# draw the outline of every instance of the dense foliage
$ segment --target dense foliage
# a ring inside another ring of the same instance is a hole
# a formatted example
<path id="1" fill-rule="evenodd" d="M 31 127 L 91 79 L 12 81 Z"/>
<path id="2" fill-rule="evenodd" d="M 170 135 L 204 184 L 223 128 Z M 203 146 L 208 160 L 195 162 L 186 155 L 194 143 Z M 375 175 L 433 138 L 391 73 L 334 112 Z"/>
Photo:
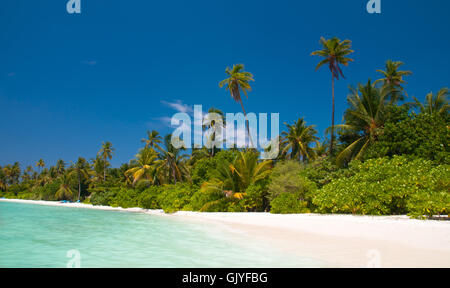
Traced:
<path id="1" fill-rule="evenodd" d="M 343 124 L 329 126 L 331 141 L 319 143 L 316 129 L 300 118 L 287 126 L 281 135 L 279 156 L 272 161 L 261 159 L 260 152 L 249 148 L 221 150 L 214 148 L 176 149 L 171 143 L 171 134 L 161 137 L 157 131 L 147 132 L 147 138 L 142 139 L 143 146 L 134 159 L 116 169 L 109 164 L 116 151 L 111 142 L 104 142 L 95 158 L 89 161 L 81 157 L 73 164 L 59 159 L 54 166 L 47 166 L 43 158 L 36 161 L 36 168 L 29 166 L 23 169 L 18 162 L 0 167 L 0 197 L 26 199 L 83 201 L 91 204 L 128 208 L 161 209 L 168 213 L 184 210 L 207 212 L 258 212 L 269 211 L 273 213 L 336 213 L 374 215 L 407 214 L 418 218 L 448 215 L 450 210 L 450 120 L 447 87 L 426 95 L 423 104 L 414 97 L 414 103 L 400 103 L 406 96 L 403 77 L 410 75 L 411 71 L 400 71 L 403 62 L 387 61 L 385 70 L 376 70 L 382 75 L 381 79 L 351 88 Z M 318 67 L 328 63 L 334 81 L 343 75 L 339 67 L 352 61 L 346 55 L 352 53 L 350 40 L 321 39 L 323 49 L 312 53 L 323 58 Z M 241 93 L 251 91 L 252 74 L 244 71 L 244 65 L 236 65 L 226 70 L 227 78 L 220 83 L 244 109 Z M 210 122 L 205 129 L 223 124 Z M 211 107 L 212 112 L 223 115 L 222 111 Z"/>

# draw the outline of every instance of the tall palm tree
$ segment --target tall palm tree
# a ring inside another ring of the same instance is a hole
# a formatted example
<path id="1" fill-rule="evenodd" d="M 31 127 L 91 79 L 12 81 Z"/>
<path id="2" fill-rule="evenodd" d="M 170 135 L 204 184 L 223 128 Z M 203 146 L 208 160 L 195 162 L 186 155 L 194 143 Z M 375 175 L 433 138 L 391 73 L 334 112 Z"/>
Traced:
<path id="1" fill-rule="evenodd" d="M 64 174 L 59 177 L 59 178 L 61 182 L 59 188 L 55 194 L 55 197 L 59 200 L 72 200 L 74 192 L 73 191 L 70 186 L 70 179 L 67 174 Z"/>
<path id="2" fill-rule="evenodd" d="M 426 95 L 424 103 L 421 103 L 417 98 L 413 97 L 415 101 L 414 106 L 420 109 L 421 113 L 436 114 L 440 115 L 444 114 L 448 111 L 450 106 L 447 97 L 449 96 L 450 92 L 448 88 L 444 87 L 445 88 L 440 89 L 436 95 L 431 92 Z"/>
<path id="3" fill-rule="evenodd" d="M 130 169 L 125 172 L 126 175 L 132 175 L 133 179 L 133 186 L 140 180 L 144 178 L 145 179 L 152 182 L 155 175 L 155 163 L 158 157 L 157 152 L 152 148 L 143 148 L 136 156 L 138 166 Z"/>
<path id="4" fill-rule="evenodd" d="M 103 159 L 104 163 L 103 180 L 106 181 L 106 172 L 107 168 L 109 165 L 108 159 L 111 160 L 115 149 L 112 147 L 112 143 L 110 142 L 104 142 L 102 143 L 102 147 L 99 151 L 97 155 Z"/>
<path id="5" fill-rule="evenodd" d="M 405 100 L 401 92 L 405 89 L 402 86 L 402 84 L 406 83 L 403 79 L 403 77 L 412 75 L 412 71 L 403 71 L 399 70 L 400 66 L 404 65 L 404 63 L 400 61 L 396 61 L 388 60 L 385 65 L 385 71 L 381 70 L 376 71 L 384 76 L 383 77 L 375 81 L 374 85 L 378 83 L 382 83 L 392 89 L 393 92 L 389 95 L 391 104 L 396 102 L 400 100 Z"/>
<path id="6" fill-rule="evenodd" d="M 251 73 L 244 71 L 244 64 L 234 64 L 233 68 L 227 67 L 225 72 L 230 78 L 225 79 L 218 84 L 220 88 L 226 86 L 226 90 L 229 90 L 232 98 L 237 102 L 240 103 L 242 109 L 246 120 L 246 125 L 249 138 L 251 144 L 253 147 L 253 142 L 251 136 L 246 112 L 243 103 L 241 95 L 241 90 L 248 99 L 248 91 L 251 91 L 250 81 L 254 81 L 253 76 Z"/>
<path id="7" fill-rule="evenodd" d="M 149 148 L 149 147 L 157 149 L 161 148 L 158 145 L 162 143 L 161 139 L 162 139 L 158 132 L 155 130 L 150 131 L 147 131 L 147 138 L 144 138 L 140 141 L 144 143 L 145 143 L 145 148 Z"/>
<path id="8" fill-rule="evenodd" d="M 41 170 L 41 169 L 45 167 L 45 163 L 43 159 L 38 159 L 40 160 L 36 162 L 36 167 L 38 167 L 39 171 L 40 174 Z"/>
<path id="9" fill-rule="evenodd" d="M 385 100 L 387 96 L 392 90 L 385 86 L 380 88 L 373 85 L 370 80 L 366 85 L 359 84 L 357 89 L 351 87 L 349 96 L 348 97 L 349 107 L 344 114 L 345 124 L 335 126 L 344 133 L 348 133 L 352 139 L 347 147 L 340 152 L 336 159 L 338 164 L 342 164 L 345 160 L 354 159 L 360 159 L 366 150 L 377 138 L 382 131 L 385 121 Z"/>
<path id="10" fill-rule="evenodd" d="M 354 52 L 351 48 L 351 40 L 345 40 L 341 41 L 338 37 L 334 37 L 328 40 L 321 36 L 320 43 L 323 49 L 312 52 L 311 55 L 316 56 L 320 56 L 326 59 L 321 60 L 316 67 L 316 71 L 323 65 L 327 64 L 331 73 L 332 79 L 332 120 L 331 127 L 334 127 L 335 102 L 334 82 L 335 78 L 338 81 L 340 76 L 345 77 L 340 67 L 340 65 L 348 66 L 348 63 L 354 61 L 346 56 Z M 331 131 L 330 154 L 331 156 L 333 154 L 334 132 L 334 128 L 332 128 Z"/>
<path id="11" fill-rule="evenodd" d="M 317 145 L 319 137 L 315 136 L 318 132 L 314 129 L 315 125 L 307 126 L 303 118 L 299 118 L 293 125 L 286 124 L 288 131 L 283 131 L 282 136 L 281 147 L 283 147 L 282 153 L 291 159 L 298 159 L 299 161 L 303 160 L 305 162 L 311 160 L 315 158 L 315 153 L 314 149 L 310 145 L 314 143 Z"/>
<path id="12" fill-rule="evenodd" d="M 73 164 L 72 171 L 67 175 L 72 176 L 72 175 L 76 176 L 78 183 L 78 200 L 80 200 L 81 192 L 81 185 L 83 181 L 90 178 L 91 172 L 89 163 L 84 158 L 80 157 L 79 157 L 76 163 Z"/>

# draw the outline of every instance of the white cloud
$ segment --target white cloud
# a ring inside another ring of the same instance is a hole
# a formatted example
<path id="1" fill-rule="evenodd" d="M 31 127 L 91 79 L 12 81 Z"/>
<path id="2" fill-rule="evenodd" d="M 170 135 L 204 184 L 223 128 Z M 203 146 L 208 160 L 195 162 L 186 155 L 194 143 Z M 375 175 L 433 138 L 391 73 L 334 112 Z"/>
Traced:
<path id="1" fill-rule="evenodd" d="M 183 104 L 181 100 L 177 100 L 174 102 L 169 102 L 162 100 L 161 99 L 161 103 L 177 111 L 182 113 L 186 113 L 190 114 L 193 113 L 193 107 L 186 104 Z"/>

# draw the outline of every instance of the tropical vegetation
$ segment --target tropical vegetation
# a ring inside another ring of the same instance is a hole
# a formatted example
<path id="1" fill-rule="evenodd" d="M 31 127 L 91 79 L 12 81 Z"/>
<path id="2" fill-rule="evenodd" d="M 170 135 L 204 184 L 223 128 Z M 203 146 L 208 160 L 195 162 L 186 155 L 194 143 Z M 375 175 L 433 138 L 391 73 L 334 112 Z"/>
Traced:
<path id="1" fill-rule="evenodd" d="M 17 162 L 0 166 L 0 197 L 26 199 L 83 201 L 90 204 L 163 210 L 168 213 L 183 210 L 210 212 L 258 212 L 269 211 L 273 213 L 335 213 L 369 215 L 408 215 L 418 218 L 448 217 L 450 210 L 450 140 L 449 89 L 444 87 L 435 93 L 430 92 L 421 100 L 415 97 L 408 99 L 406 76 L 412 75 L 412 71 L 400 70 L 404 62 L 388 60 L 385 64 L 385 70 L 376 70 L 382 78 L 350 86 L 342 123 L 334 124 L 335 97 L 334 82 L 344 76 L 340 65 L 346 66 L 354 60 L 347 57 L 353 52 L 350 40 L 320 38 L 321 49 L 311 54 L 323 58 L 316 68 L 327 65 L 331 73 L 332 87 L 332 121 L 324 137 L 320 137 L 314 125 L 309 125 L 301 115 L 294 121 L 287 123 L 280 137 L 280 153 L 276 159 L 264 161 L 256 148 L 219 149 L 215 147 L 186 149 L 173 147 L 170 134 L 163 136 L 157 131 L 148 131 L 141 141 L 142 145 L 134 159 L 117 167 L 110 165 L 116 150 L 111 142 L 103 142 L 96 156 L 90 160 L 80 157 L 74 163 L 59 159 L 53 165 L 39 158 L 34 166 L 23 167 Z M 247 96 L 255 77 L 244 69 L 244 65 L 237 64 L 225 70 L 227 78 L 219 83 L 219 87 L 225 87 L 246 114 L 241 93 Z M 203 130 L 222 129 L 225 124 L 205 120 Z M 212 107 L 209 112 L 223 115 L 222 110 Z M 208 141 L 219 141 L 213 132 Z"/>

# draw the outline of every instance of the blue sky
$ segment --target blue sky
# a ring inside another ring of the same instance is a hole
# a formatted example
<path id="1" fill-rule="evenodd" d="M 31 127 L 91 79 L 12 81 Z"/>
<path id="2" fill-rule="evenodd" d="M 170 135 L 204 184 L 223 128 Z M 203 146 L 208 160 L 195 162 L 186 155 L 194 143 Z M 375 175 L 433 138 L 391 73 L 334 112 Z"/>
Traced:
<path id="1" fill-rule="evenodd" d="M 103 141 L 111 141 L 116 149 L 112 164 L 116 166 L 131 159 L 141 146 L 140 140 L 147 130 L 155 129 L 164 134 L 174 131 L 161 120 L 177 111 L 171 103 L 186 105 L 202 104 L 205 110 L 213 106 L 228 112 L 240 112 L 240 105 L 232 101 L 227 91 L 218 88 L 218 82 L 225 78 L 224 68 L 235 63 L 244 63 L 247 70 L 255 75 L 253 90 L 244 104 L 248 112 L 280 113 L 280 122 L 291 122 L 303 116 L 309 124 L 315 124 L 321 136 L 330 123 L 331 100 L 330 73 L 325 69 L 313 71 L 318 60 L 309 54 L 319 48 L 318 38 L 335 36 L 353 41 L 355 62 L 343 70 L 347 78 L 336 84 L 336 121 L 340 122 L 345 107 L 348 85 L 378 78 L 375 70 L 383 68 L 387 59 L 400 60 L 406 63 L 404 68 L 415 73 L 407 79 L 407 93 L 422 99 L 428 93 L 450 85 L 450 27 L 448 17 L 450 2 L 443 0 L 422 1 L 402 0 L 390 1 L 382 0 L 382 15 L 368 14 L 365 9 L 366 0 L 265 1 L 261 0 L 194 0 L 188 1 L 82 0 L 82 15 L 71 15 L 66 12 L 66 0 L 31 1 L 27 0 L 3 0 L 0 11 L 0 165 L 20 161 L 23 166 L 35 163 L 40 157 L 53 166 L 58 158 L 74 162 L 78 156 L 94 158 Z"/>

